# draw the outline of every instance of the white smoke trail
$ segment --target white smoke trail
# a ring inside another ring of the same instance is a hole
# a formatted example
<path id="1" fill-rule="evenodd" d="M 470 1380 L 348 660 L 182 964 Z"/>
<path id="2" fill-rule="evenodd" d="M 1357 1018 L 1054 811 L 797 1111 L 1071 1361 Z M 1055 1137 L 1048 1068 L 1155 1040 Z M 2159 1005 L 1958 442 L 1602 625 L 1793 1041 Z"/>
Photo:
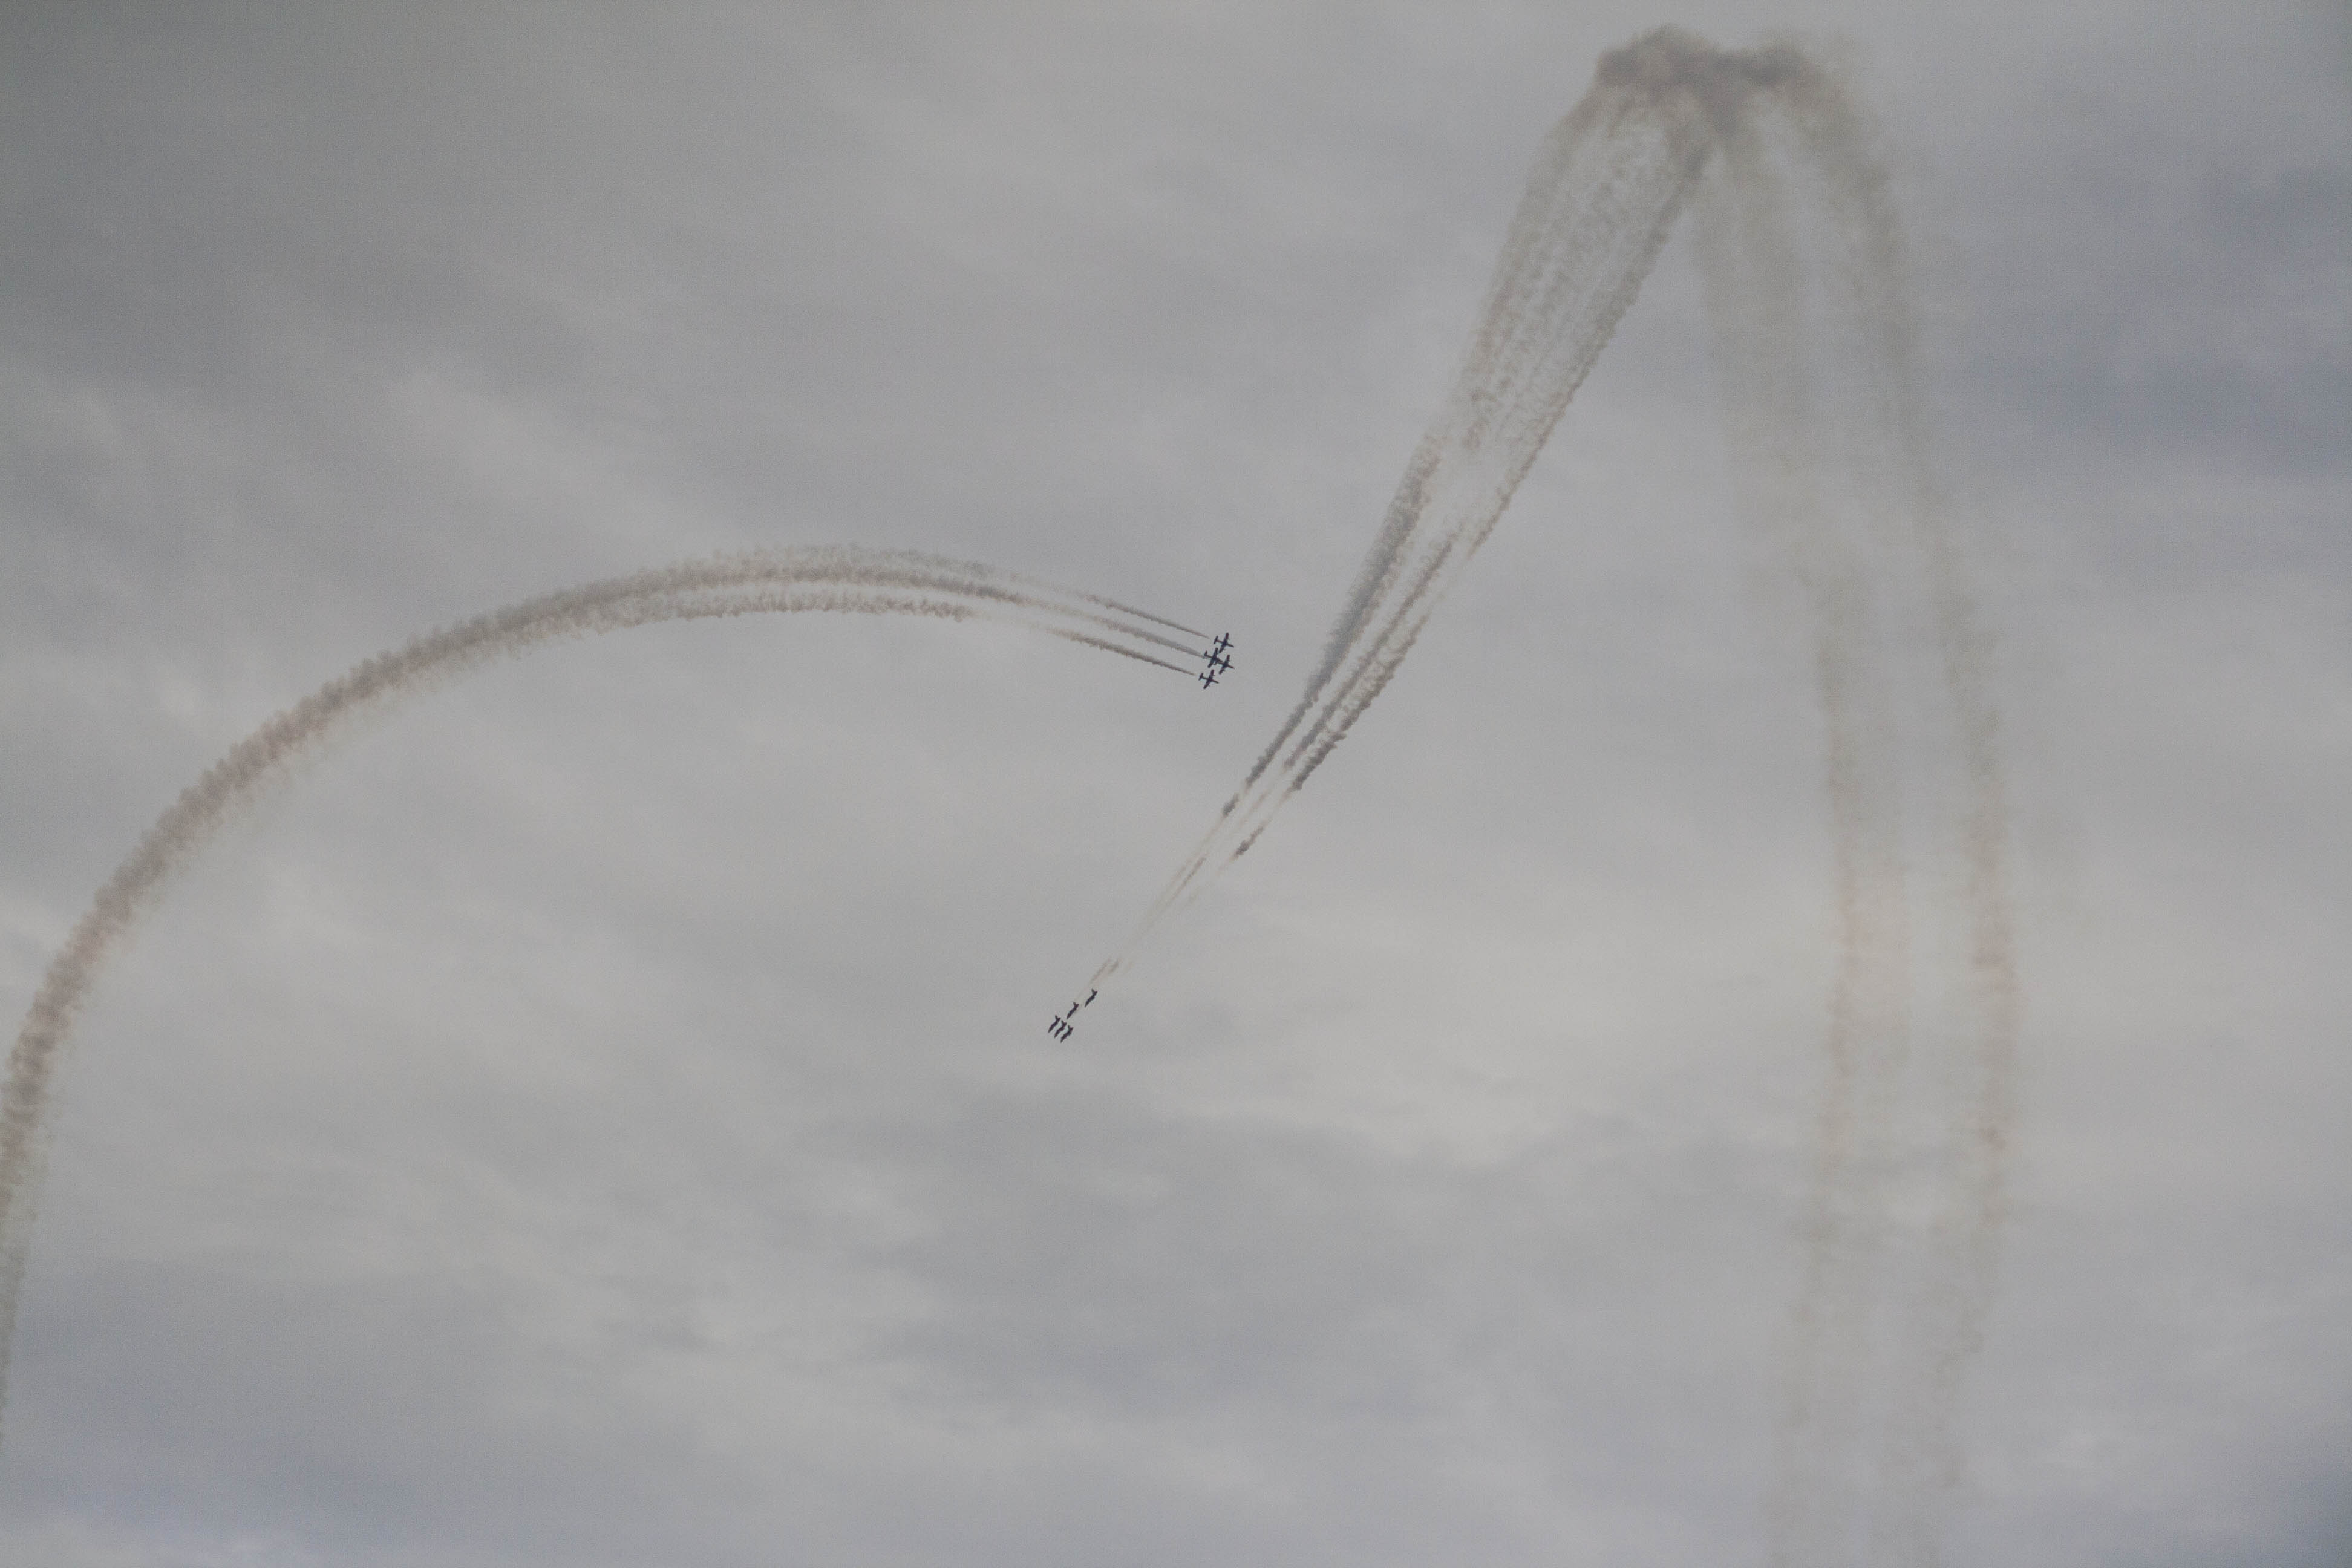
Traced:
<path id="1" fill-rule="evenodd" d="M 1911 1505 L 1885 1510 L 1872 1529 L 1871 1555 L 1885 1561 L 1935 1562 L 1944 1510 L 1960 1468 L 1952 1429 L 1961 1373 L 1980 1346 L 1992 1300 L 2000 1229 L 2007 1214 L 2007 1152 L 2016 1131 L 2014 1068 L 2021 1026 L 2021 997 L 2007 858 L 2007 789 L 1988 626 L 1935 471 L 1921 388 L 1916 311 L 1901 225 L 1874 128 L 1853 93 L 1825 69 L 1794 83 L 1780 103 L 1827 209 L 1825 272 L 1852 326 L 1864 383 L 1857 445 L 1885 473 L 1892 527 L 1912 546 L 1924 574 L 1962 789 L 1957 827 L 1967 960 L 1960 1071 L 1966 1099 L 1945 1120 L 1951 1173 L 1927 1250 L 1927 1272 L 1906 1322 L 1886 1443 L 1893 1499 Z"/>
<path id="2" fill-rule="evenodd" d="M 1749 511 L 1797 579 L 1813 637 L 1813 670 L 1823 721 L 1838 954 L 1825 1047 L 1829 1070 L 1816 1129 L 1811 1196 L 1803 1224 L 1804 1270 L 1791 1349 L 1773 1530 L 1777 1541 L 1801 1543 L 1793 1561 L 1827 1561 L 1824 1542 L 1857 1506 L 1856 1479 L 1841 1461 L 1857 1438 L 1878 1252 L 1876 1217 L 1885 1210 L 1892 1152 L 1884 1145 L 1908 1037 L 1909 955 L 1897 740 L 1880 650 L 1872 554 L 1861 534 L 1869 527 L 1831 479 L 1826 423 L 1835 402 L 1814 376 L 1805 268 L 1764 115 L 1750 114 L 1728 131 L 1717 178 L 1699 205 L 1698 237 L 1716 331 L 1728 438 Z"/>
<path id="3" fill-rule="evenodd" d="M 1771 1521 L 1777 1564 L 1935 1563 L 1960 1465 L 1954 1430 L 1960 1374 L 1980 1343 L 1991 1299 L 2013 1121 L 2020 994 L 2006 863 L 2005 788 L 1988 638 L 1955 531 L 1933 477 L 1903 235 L 1873 125 L 1835 72 L 1802 55 L 1726 142 L 1722 166 L 1697 207 L 1728 425 L 1748 510 L 1788 560 L 1809 601 L 1829 753 L 1828 784 L 1839 891 L 1839 969 L 1827 1045 L 1829 1069 L 1801 1235 L 1806 1255 L 1790 1350 Z M 1906 746 L 1889 673 L 1902 662 L 1895 610 L 1908 579 L 1923 589 L 1940 668 L 1941 700 L 1912 718 L 1922 734 L 1946 728 L 1959 776 L 1958 819 L 1944 829 L 1961 865 L 1957 923 L 1966 935 L 1957 1061 L 1930 1061 L 1930 1074 L 1968 1085 L 1930 1106 L 1929 1148 L 1906 1149 L 1896 1115 L 1909 1047 L 1912 903 L 1906 884 L 1902 799 Z M 1890 1248 L 1900 1168 L 1924 1155 L 1940 1168 L 1939 1215 L 1911 1248 L 1916 1279 L 1906 1303 Z"/>
<path id="4" fill-rule="evenodd" d="M 1190 629 L 1108 599 L 972 563 L 912 552 L 827 546 L 719 556 L 597 582 L 533 598 L 416 638 L 402 647 L 366 660 L 272 718 L 232 749 L 168 808 L 99 890 L 45 973 L 17 1036 L 0 1097 L 0 1412 L 41 1174 L 44 1125 L 56 1064 L 101 970 L 168 883 L 229 819 L 286 778 L 296 763 L 349 730 L 360 717 L 439 686 L 499 656 L 511 657 L 556 639 L 593 636 L 665 621 L 803 610 L 1009 621 L 1181 674 L 1192 672 L 1159 651 L 1197 652 L 1156 628 Z"/>
<path id="5" fill-rule="evenodd" d="M 2005 1200 L 2020 1000 L 2006 864 L 2006 809 L 1989 637 L 1933 475 L 1902 235 L 1873 126 L 1832 70 L 1793 43 L 1728 53 L 1668 27 L 1603 57 L 1591 89 L 1552 133 L 1538 160 L 1450 398 L 1419 446 L 1299 702 L 1096 985 L 1119 971 L 1155 925 L 1245 851 L 1386 686 L 1454 578 L 1488 534 L 1695 194 L 1730 447 L 1746 508 L 1796 580 L 1809 628 L 1823 732 L 1837 955 L 1825 1040 L 1827 1077 L 1816 1125 L 1770 1525 L 1776 1563 L 1934 1563 L 1958 1459 L 1952 1431 L 1958 1378 L 1984 1332 Z M 1913 1026 L 1913 902 L 1905 805 L 1908 713 L 1895 674 L 1901 640 L 1897 577 L 1924 576 L 1961 795 L 1957 837 L 1967 950 L 1966 1104 L 1936 1108 L 1946 1150 L 1940 1218 L 1922 1245 L 1918 1297 L 1907 1313 L 1893 1310 L 1889 1224 L 1906 1154 L 1895 1133 Z"/>
<path id="6" fill-rule="evenodd" d="M 1096 984 L 1118 972 L 1152 928 L 1254 844 L 1273 816 L 1329 754 L 1392 677 L 1459 572 L 1485 541 L 1647 275 L 1727 124 L 1735 122 L 1745 96 L 1773 82 L 1786 65 L 1774 54 L 1727 55 L 1674 29 L 1663 29 L 1603 58 L 1591 89 L 1554 130 L 1540 153 L 1499 258 L 1486 300 L 1448 401 L 1422 440 L 1299 701 L 1204 837 L 1168 883 L 1125 948 L 1096 972 Z"/>

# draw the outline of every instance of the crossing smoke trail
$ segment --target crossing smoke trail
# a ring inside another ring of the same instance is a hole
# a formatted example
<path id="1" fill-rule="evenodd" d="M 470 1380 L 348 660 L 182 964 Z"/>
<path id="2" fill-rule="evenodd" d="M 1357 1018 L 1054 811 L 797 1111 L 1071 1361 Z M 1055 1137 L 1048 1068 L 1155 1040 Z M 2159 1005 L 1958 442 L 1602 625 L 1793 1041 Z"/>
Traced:
<path id="1" fill-rule="evenodd" d="M 1952 1429 L 1959 1376 L 1984 1332 L 2005 1199 L 2020 1003 L 2006 864 L 2006 808 L 1989 637 L 1932 473 L 1902 234 L 1871 122 L 1832 69 L 1793 43 L 1731 53 L 1664 27 L 1602 58 L 1592 86 L 1540 151 L 1452 393 L 1418 447 L 1297 705 L 1095 985 L 1121 970 L 1155 926 L 1246 851 L 1386 686 L 1454 580 L 1487 535 L 1695 197 L 1730 448 L 1745 509 L 1796 580 L 1809 628 L 1823 735 L 1837 956 L 1824 1046 L 1828 1074 L 1816 1127 L 1769 1526 L 1776 1564 L 1934 1563 L 1958 1460 Z M 1944 1079 L 1966 1085 L 1932 1109 L 1941 1214 L 1922 1243 L 1912 1303 L 1895 1305 L 1887 1231 L 1906 1152 L 1896 1131 L 1914 1036 L 1915 916 L 1904 805 L 1911 714 L 1899 679 L 1904 565 L 1922 582 L 1941 673 L 1937 709 L 1959 774 L 1956 839 L 1964 959 L 1955 1010 L 1968 1015 Z"/>
<path id="2" fill-rule="evenodd" d="M 1007 621 L 1188 676 L 1192 668 L 1161 657 L 1163 651 L 1195 657 L 1197 645 L 1165 635 L 1192 629 L 1118 602 L 969 563 L 913 552 L 827 546 L 718 556 L 609 579 L 536 597 L 424 636 L 357 666 L 278 714 L 231 750 L 167 809 L 97 893 L 47 971 L 16 1039 L 0 1100 L 0 1410 L 41 1173 L 43 1126 L 55 1065 L 102 968 L 169 881 L 231 817 L 363 716 L 449 681 L 499 656 L 514 657 L 550 641 L 593 636 L 667 621 L 787 612 L 828 612 Z"/>

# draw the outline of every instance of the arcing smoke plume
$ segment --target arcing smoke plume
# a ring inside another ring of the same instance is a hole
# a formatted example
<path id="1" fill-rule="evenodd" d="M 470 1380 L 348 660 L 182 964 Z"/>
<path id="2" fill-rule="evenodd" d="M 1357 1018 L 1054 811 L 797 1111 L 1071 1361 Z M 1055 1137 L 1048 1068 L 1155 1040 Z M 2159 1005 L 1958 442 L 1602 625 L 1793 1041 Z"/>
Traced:
<path id="1" fill-rule="evenodd" d="M 397 650 L 366 660 L 264 723 L 181 795 L 101 887 L 46 973 L 16 1038 L 0 1099 L 0 1403 L 37 1195 L 44 1121 L 55 1065 L 101 969 L 168 882 L 229 818 L 286 778 L 295 763 L 348 730 L 362 716 L 444 683 L 499 656 L 515 656 L 554 639 L 593 636 L 665 621 L 803 610 L 1008 621 L 1189 676 L 1201 633 L 1125 605 L 970 563 L 910 552 L 831 546 L 714 557 L 598 582 L 536 597 L 419 637 Z M 1161 652 L 1184 654 L 1187 664 L 1171 663 Z"/>
<path id="2" fill-rule="evenodd" d="M 1301 698 L 1209 831 L 1095 983 L 1117 973 L 1156 924 L 1247 850 L 1393 676 L 1452 582 L 1486 537 L 1695 196 L 1732 456 L 1746 509 L 1799 585 L 1823 724 L 1837 957 L 1826 1037 L 1827 1079 L 1817 1129 L 1770 1524 L 1778 1564 L 1934 1563 L 1958 1456 L 1951 1432 L 1959 1375 L 1983 1332 L 2002 1216 L 2020 1005 L 2005 858 L 2006 809 L 1988 638 L 1931 468 L 1902 234 L 1869 121 L 1830 68 L 1795 44 L 1728 53 L 1667 27 L 1603 57 L 1593 85 L 1541 150 L 1450 397 L 1421 442 Z M 1912 1035 L 1916 937 L 1904 799 L 1916 736 L 1941 721 L 1958 773 L 1958 945 L 1959 1059 L 1934 1065 L 1969 1088 L 1932 1107 L 1941 1218 L 1917 1245 L 1912 1304 L 1896 1304 L 1887 1233 Z M 1941 673 L 1932 702 L 1907 703 L 1900 677 L 1906 582 L 1920 599 Z"/>
<path id="3" fill-rule="evenodd" d="M 1250 847 L 1274 815 L 1334 749 L 1393 675 L 1455 577 L 1483 543 L 1640 288 L 1748 94 L 1768 88 L 1787 65 L 1778 54 L 1728 55 L 1668 28 L 1603 58 L 1593 89 L 1555 128 L 1541 151 L 1500 256 L 1482 314 L 1446 404 L 1421 441 L 1302 696 L 1210 831 L 1160 893 L 1128 949 L 1097 971 L 1097 983 L 1118 972 L 1149 930 Z"/>

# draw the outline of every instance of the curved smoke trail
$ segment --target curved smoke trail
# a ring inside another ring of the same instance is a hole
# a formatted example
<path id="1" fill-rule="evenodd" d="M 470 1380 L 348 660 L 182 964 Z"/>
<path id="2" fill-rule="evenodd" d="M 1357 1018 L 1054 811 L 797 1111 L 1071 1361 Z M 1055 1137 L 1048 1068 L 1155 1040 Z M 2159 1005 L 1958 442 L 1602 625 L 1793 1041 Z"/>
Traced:
<path id="1" fill-rule="evenodd" d="M 1120 969 L 1154 925 L 1246 851 L 1376 699 L 1503 511 L 1688 205 L 1696 205 L 1731 452 L 1745 506 L 1801 589 L 1822 725 L 1837 959 L 1824 1041 L 1828 1072 L 1816 1125 L 1770 1525 L 1777 1564 L 1934 1563 L 1957 1457 L 1951 1427 L 1960 1373 L 1983 1336 L 2006 1198 L 2021 1005 L 2007 863 L 2006 799 L 1990 636 L 1933 473 L 1902 234 L 1871 123 L 1832 70 L 1792 44 L 1727 53 L 1669 27 L 1612 52 L 1539 153 L 1451 394 L 1418 447 L 1297 705 L 1126 946 L 1096 973 L 1097 985 Z M 531 600 L 368 662 L 264 726 L 182 797 L 109 880 L 52 966 L 20 1033 L 0 1110 L 0 1380 L 25 1260 L 47 1076 L 99 966 L 174 868 L 234 810 L 358 711 L 541 641 L 674 618 L 797 608 L 1008 618 L 1172 668 L 1154 649 L 1193 655 L 1162 630 L 1201 634 L 1116 603 L 933 558 L 837 550 L 678 567 Z M 1892 1305 L 1887 1240 L 1900 1150 L 1895 1114 L 1913 1048 L 1914 896 L 1904 799 L 1906 752 L 1895 556 L 1923 583 L 1959 800 L 1954 836 L 1965 1006 L 1957 1101 L 1938 1106 L 1940 1212 L 1922 1243 L 1916 1299 Z"/>
<path id="2" fill-rule="evenodd" d="M 1770 1525 L 1776 1563 L 1933 1563 L 1958 1459 L 1952 1427 L 1959 1375 L 1983 1335 L 2004 1213 L 2021 1005 L 2006 856 L 2006 801 L 1989 635 L 1933 474 L 1902 232 L 1872 123 L 1833 70 L 1790 42 L 1731 53 L 1664 27 L 1602 58 L 1592 85 L 1539 153 L 1450 396 L 1419 445 L 1298 703 L 1096 984 L 1121 970 L 1153 928 L 1246 851 L 1392 678 L 1457 574 L 1485 541 L 1694 197 L 1733 465 L 1745 508 L 1797 583 L 1812 641 L 1811 671 L 1822 720 L 1837 958 L 1824 1044 L 1828 1072 L 1817 1121 Z M 1963 1103 L 1936 1107 L 1945 1175 L 1915 1302 L 1894 1307 L 1886 1247 L 1914 1008 L 1913 900 L 1903 799 L 1906 751 L 1899 664 L 1898 556 L 1923 580 L 1941 672 L 1940 707 L 1960 775 L 1957 847 L 1964 963 Z M 1871 1331 L 1891 1316 L 1893 1349 L 1874 1357 Z"/>
<path id="3" fill-rule="evenodd" d="M 1800 1233 L 1803 1253 L 1782 1405 L 1770 1526 L 1776 1563 L 1838 1562 L 1871 1493 L 1855 1460 L 1867 1429 L 1869 1346 L 1887 1240 L 1883 1224 L 1896 1164 L 1892 1120 L 1910 1046 L 1912 943 L 1895 690 L 1882 650 L 1886 630 L 1872 535 L 1881 520 L 1853 504 L 1833 455 L 1841 391 L 1810 346 L 1823 326 L 1807 310 L 1812 280 L 1784 153 L 1784 119 L 1768 103 L 1730 130 L 1717 179 L 1700 206 L 1698 233 L 1727 434 L 1745 508 L 1796 579 L 1811 632 L 1813 674 L 1823 725 L 1837 958 L 1824 1047 L 1827 1068 Z M 1810 68 L 1794 74 L 1778 102 L 1826 90 Z"/>
<path id="4" fill-rule="evenodd" d="M 1866 1550 L 1876 1559 L 1927 1563 L 1937 1559 L 1942 1510 L 1961 1468 L 1952 1428 L 1960 1375 L 1981 1342 L 1991 1304 L 2001 1226 L 2008 1212 L 2008 1152 L 2016 1117 L 2015 1066 L 2023 1014 L 2008 862 L 2007 788 L 1990 629 L 1935 471 L 1920 372 L 1919 331 L 1903 233 L 1875 127 L 1853 93 L 1825 69 L 1801 76 L 1775 105 L 1789 128 L 1793 165 L 1806 172 L 1828 221 L 1816 226 L 1825 250 L 1826 313 L 1843 319 L 1860 380 L 1850 444 L 1885 472 L 1857 477 L 1880 488 L 1885 531 L 1910 545 L 1924 583 L 1961 790 L 1956 832 L 1968 1016 L 1960 1021 L 1960 1096 L 1944 1128 L 1950 1173 L 1928 1243 L 1925 1285 L 1897 1331 L 1896 1379 L 1885 1439 L 1888 1502 L 1870 1523 Z"/>
<path id="5" fill-rule="evenodd" d="M 878 614 L 1007 621 L 1189 676 L 1190 668 L 1160 657 L 1162 650 L 1194 656 L 1195 645 L 1172 639 L 1161 628 L 1200 636 L 1177 623 L 1113 601 L 966 562 L 911 552 L 825 546 L 719 556 L 597 582 L 535 597 L 418 637 L 396 650 L 369 658 L 278 714 L 233 748 L 168 808 L 98 891 L 46 973 L 17 1035 L 0 1096 L 0 1407 L 39 1185 L 44 1125 L 54 1068 L 100 972 L 168 882 L 232 816 L 286 778 L 295 763 L 386 704 L 429 690 L 499 656 L 513 657 L 551 640 L 595 636 L 659 622 L 780 612 Z"/>
<path id="6" fill-rule="evenodd" d="M 1332 752 L 1395 673 L 1454 579 L 1488 536 L 1656 259 L 1727 126 L 1736 122 L 1745 99 L 1785 78 L 1792 50 L 1727 54 L 1668 27 L 1602 58 L 1593 86 L 1543 144 L 1505 244 L 1482 312 L 1446 404 L 1422 439 L 1299 700 L 1201 843 L 1178 868 L 1126 947 L 1097 971 L 1097 983 L 1118 972 L 1163 915 L 1188 901 L 1254 844 L 1272 817 Z"/>

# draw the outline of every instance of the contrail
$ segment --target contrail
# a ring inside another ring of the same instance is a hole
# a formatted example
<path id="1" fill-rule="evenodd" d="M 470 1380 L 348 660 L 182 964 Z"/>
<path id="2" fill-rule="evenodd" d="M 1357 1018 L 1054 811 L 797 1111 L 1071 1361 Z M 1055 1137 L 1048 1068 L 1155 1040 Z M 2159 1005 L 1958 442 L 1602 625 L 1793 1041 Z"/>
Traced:
<path id="1" fill-rule="evenodd" d="M 1789 562 L 1808 599 L 1827 743 L 1840 959 L 1827 1044 L 1829 1072 L 1816 1137 L 1771 1522 L 1776 1563 L 1936 1563 L 1960 1460 L 1953 1431 L 1960 1375 L 1980 1344 L 1991 1300 L 2015 1115 L 2013 1078 L 2021 1010 L 2007 863 L 2007 805 L 1989 635 L 1935 473 L 1920 387 L 1916 316 L 1901 226 L 1871 120 L 1835 73 L 1802 55 L 1725 143 L 1722 162 L 1698 208 L 1702 256 L 1732 443 L 1747 508 Z M 1961 866 L 1956 922 L 1966 934 L 1958 1047 L 1927 1067 L 1963 1088 L 1929 1095 L 1940 1212 L 1915 1246 L 1916 1276 L 1907 1305 L 1897 1299 L 1890 1217 L 1906 1151 L 1895 1118 L 1908 1056 L 1913 961 L 1902 801 L 1906 746 L 1891 671 L 1901 661 L 1892 609 L 1907 577 L 1924 590 L 1943 690 L 1913 727 L 1947 730 L 1958 774 L 1957 819 L 1943 828 Z"/>
<path id="2" fill-rule="evenodd" d="M 1825 743 L 1838 956 L 1825 1047 L 1827 1069 L 1801 1235 L 1804 1255 L 1786 1386 L 1771 1526 L 1776 1561 L 1789 1563 L 1837 1562 L 1858 1513 L 1900 1510 L 1908 1487 L 1881 1487 L 1878 1509 L 1855 1461 L 1866 1430 L 1885 1225 L 1896 1166 L 1892 1121 L 1909 1046 L 1911 957 L 1898 734 L 1888 671 L 1877 537 L 1887 521 L 1854 497 L 1841 467 L 1838 388 L 1826 384 L 1812 343 L 1832 329 L 1818 311 L 1790 178 L 1803 181 L 1810 170 L 1787 167 L 1779 105 L 1800 92 L 1819 92 L 1811 67 L 1800 61 L 1777 97 L 1727 137 L 1718 177 L 1700 206 L 1699 237 L 1734 465 L 1749 514 L 1790 567 L 1806 601 Z"/>
<path id="3" fill-rule="evenodd" d="M 226 754 L 165 811 L 98 891 L 45 973 L 16 1039 L 0 1100 L 0 1410 L 41 1175 L 44 1126 L 54 1068 L 100 972 L 165 886 L 229 819 L 287 777 L 295 763 L 350 730 L 360 717 L 446 683 L 499 656 L 513 657 L 556 639 L 591 637 L 664 621 L 805 611 L 1004 620 L 1188 676 L 1191 668 L 1160 657 L 1160 650 L 1196 651 L 1154 628 L 1189 628 L 1105 598 L 974 563 L 924 554 L 835 545 L 717 556 L 604 580 L 532 598 L 418 637 L 398 649 L 369 658 L 273 717 Z"/>
<path id="4" fill-rule="evenodd" d="M 2015 1067 L 2023 1012 L 2008 864 L 2007 787 L 1989 632 L 1936 472 L 1921 393 L 1916 310 L 1903 233 L 1887 172 L 1874 152 L 1880 138 L 1856 98 L 1828 71 L 1814 71 L 1784 98 L 1784 110 L 1828 208 L 1832 280 L 1859 342 L 1867 416 L 1866 448 L 1888 468 L 1896 526 L 1906 532 L 1923 569 L 1962 785 L 1958 831 L 1967 952 L 1964 1099 L 1947 1121 L 1953 1171 L 1928 1249 L 1928 1275 L 1908 1324 L 1902 1360 L 1910 1384 L 1896 1390 L 1887 1453 L 1903 1483 L 1889 1489 L 1895 1498 L 1917 1500 L 1911 1510 L 1888 1510 L 1873 1531 L 1874 1555 L 1925 1563 L 1936 1560 L 1941 1506 L 1959 1471 L 1951 1429 L 1961 1373 L 1980 1345 L 1992 1299 L 2000 1232 L 2008 1210 L 2007 1151 L 2015 1135 Z"/>
<path id="5" fill-rule="evenodd" d="M 1460 572 L 1485 540 L 1694 198 L 1731 458 L 1744 508 L 1795 581 L 1811 640 L 1811 675 L 1822 717 L 1836 952 L 1786 1382 L 1769 1529 L 1773 1560 L 1786 1568 L 1857 1562 L 1932 1565 L 1958 1462 L 1952 1429 L 1960 1375 L 1982 1339 L 2005 1212 L 2021 1004 L 2007 862 L 2007 812 L 1990 635 L 1933 470 L 1903 235 L 1873 123 L 1834 71 L 1798 43 L 1727 52 L 1671 27 L 1603 56 L 1591 89 L 1553 132 L 1538 157 L 1450 396 L 1419 445 L 1306 687 L 1277 733 L 1094 985 L 1119 972 L 1157 924 L 1247 850 L 1385 688 Z M 1936 1106 L 1941 1214 L 1919 1245 L 1916 1301 L 1896 1305 L 1892 1209 L 1908 1152 L 1896 1130 L 1913 1052 L 1915 880 L 1906 861 L 1923 826 L 1906 820 L 1906 773 L 1919 765 L 1914 737 L 1942 723 L 1960 773 L 1957 823 L 1967 1021 L 1955 1075 L 1969 1087 Z M 1899 678 L 1904 579 L 1923 581 L 1942 679 L 1936 715 L 1914 713 Z"/>
<path id="6" fill-rule="evenodd" d="M 1118 972 L 1154 926 L 1253 845 L 1270 819 L 1319 766 L 1393 676 L 1453 582 L 1485 541 L 1649 272 L 1722 135 L 1749 93 L 1770 87 L 1788 68 L 1780 54 L 1727 55 L 1674 29 L 1662 29 L 1603 58 L 1591 89 L 1551 132 L 1537 159 L 1449 399 L 1420 443 L 1300 699 L 1209 831 L 1163 889 L 1127 946 L 1097 971 L 1096 984 Z"/>

